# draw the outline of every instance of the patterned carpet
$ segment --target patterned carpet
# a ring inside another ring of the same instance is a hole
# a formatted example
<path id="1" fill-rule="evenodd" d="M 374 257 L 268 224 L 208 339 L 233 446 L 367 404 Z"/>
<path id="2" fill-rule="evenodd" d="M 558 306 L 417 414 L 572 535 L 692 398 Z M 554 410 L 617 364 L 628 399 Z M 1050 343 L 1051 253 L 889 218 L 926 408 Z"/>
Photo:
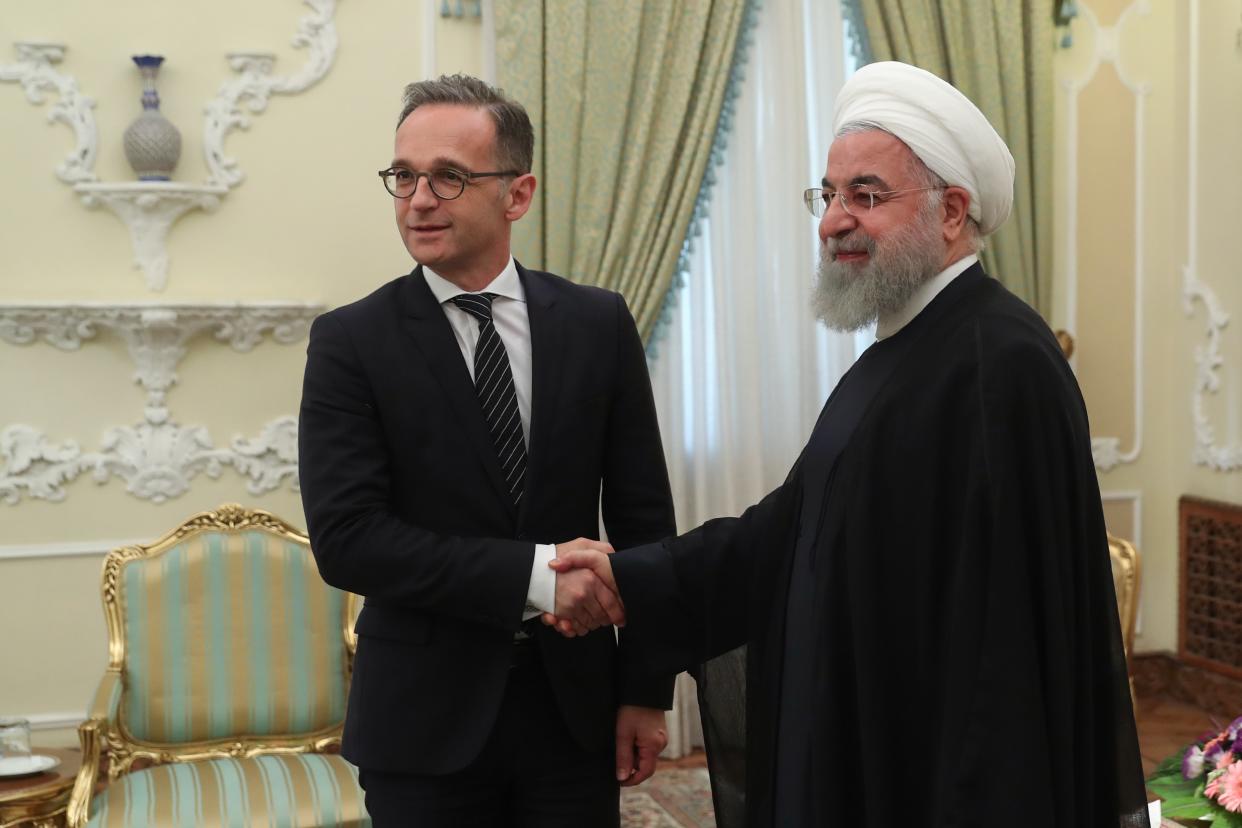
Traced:
<path id="1" fill-rule="evenodd" d="M 716 828 L 706 768 L 675 768 L 661 767 L 651 779 L 635 788 L 621 790 L 621 828 Z"/>

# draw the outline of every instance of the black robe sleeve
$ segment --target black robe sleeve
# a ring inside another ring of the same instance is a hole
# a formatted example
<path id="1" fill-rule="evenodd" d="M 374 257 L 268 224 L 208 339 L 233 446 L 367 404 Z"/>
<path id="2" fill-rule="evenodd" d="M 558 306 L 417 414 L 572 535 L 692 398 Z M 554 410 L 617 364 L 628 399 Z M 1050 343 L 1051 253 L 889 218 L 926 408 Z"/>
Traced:
<path id="1" fill-rule="evenodd" d="M 746 644 L 757 603 L 765 609 L 771 598 L 762 585 L 776 579 L 764 569 L 782 554 L 791 521 L 790 504 L 796 484 L 792 478 L 738 517 L 712 520 L 686 534 L 657 543 L 616 552 L 612 557 L 613 571 L 630 620 L 624 631 L 629 643 L 649 668 L 665 671 L 695 671 L 700 664 Z"/>
<path id="2" fill-rule="evenodd" d="M 619 551 L 612 556 L 613 570 L 627 610 L 628 657 L 642 659 L 646 670 L 690 671 L 696 681 L 718 828 L 746 827 L 748 769 L 756 763 L 748 733 L 749 687 L 758 683 L 747 675 L 767 669 L 767 648 L 746 647 L 758 629 L 764 629 L 783 593 L 800 489 L 799 464 L 795 464 L 785 483 L 739 517 L 713 520 L 684 535 L 643 547 Z"/>

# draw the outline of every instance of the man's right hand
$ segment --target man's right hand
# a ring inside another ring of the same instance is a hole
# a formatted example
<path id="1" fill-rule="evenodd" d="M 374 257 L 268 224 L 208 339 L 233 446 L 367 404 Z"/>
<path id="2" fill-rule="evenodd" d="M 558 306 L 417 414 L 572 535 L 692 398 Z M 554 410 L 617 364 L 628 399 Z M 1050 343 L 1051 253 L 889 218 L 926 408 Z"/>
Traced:
<path id="1" fill-rule="evenodd" d="M 623 625 L 625 620 L 624 607 L 618 596 L 607 556 L 613 552 L 611 545 L 603 542 L 581 538 L 556 546 L 556 558 L 548 564 L 556 571 L 555 616 L 545 615 L 545 624 L 553 617 L 558 630 L 567 636 L 582 635 L 606 625 Z"/>

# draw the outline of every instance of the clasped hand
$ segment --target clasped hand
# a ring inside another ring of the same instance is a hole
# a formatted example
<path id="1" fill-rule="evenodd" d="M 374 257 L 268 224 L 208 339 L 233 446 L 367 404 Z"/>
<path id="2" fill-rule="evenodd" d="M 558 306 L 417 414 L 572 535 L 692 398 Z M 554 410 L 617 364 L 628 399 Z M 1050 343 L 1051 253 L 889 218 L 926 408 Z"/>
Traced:
<path id="1" fill-rule="evenodd" d="M 620 599 L 608 557 L 615 550 L 607 543 L 583 538 L 556 545 L 556 558 L 549 562 L 549 566 L 556 571 L 555 614 L 543 613 L 542 620 L 545 625 L 552 626 L 568 638 L 583 635 L 606 625 L 625 625 L 624 606 Z"/>

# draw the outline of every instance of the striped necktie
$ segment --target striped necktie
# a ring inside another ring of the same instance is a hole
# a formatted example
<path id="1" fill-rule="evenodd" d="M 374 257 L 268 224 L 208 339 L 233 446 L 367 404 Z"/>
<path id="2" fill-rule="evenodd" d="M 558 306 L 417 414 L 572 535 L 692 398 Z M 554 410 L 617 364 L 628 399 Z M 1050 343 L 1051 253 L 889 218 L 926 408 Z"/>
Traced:
<path id="1" fill-rule="evenodd" d="M 476 392 L 496 449 L 502 472 L 515 504 L 519 504 L 522 496 L 527 459 L 521 421 L 510 363 L 503 343 L 494 326 L 492 315 L 492 302 L 497 294 L 483 293 L 479 294 L 462 294 L 451 298 L 457 307 L 476 318 L 479 326 L 479 335 L 474 354 L 474 379 Z"/>

